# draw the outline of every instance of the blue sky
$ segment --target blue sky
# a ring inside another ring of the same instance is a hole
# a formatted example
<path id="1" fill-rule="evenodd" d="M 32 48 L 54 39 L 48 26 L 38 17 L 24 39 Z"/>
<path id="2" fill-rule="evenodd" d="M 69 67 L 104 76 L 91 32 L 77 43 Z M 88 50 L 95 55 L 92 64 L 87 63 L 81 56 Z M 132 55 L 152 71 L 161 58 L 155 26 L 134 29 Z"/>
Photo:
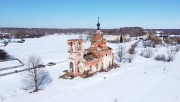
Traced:
<path id="1" fill-rule="evenodd" d="M 101 28 L 114 28 L 130 26 L 139 26 L 145 28 L 163 28 L 180 29 L 180 0 L 0 0 L 0 27 L 19 27 L 36 28 L 34 27 L 43 28 L 96 28 L 97 19 L 98 15 L 100 18 Z"/>

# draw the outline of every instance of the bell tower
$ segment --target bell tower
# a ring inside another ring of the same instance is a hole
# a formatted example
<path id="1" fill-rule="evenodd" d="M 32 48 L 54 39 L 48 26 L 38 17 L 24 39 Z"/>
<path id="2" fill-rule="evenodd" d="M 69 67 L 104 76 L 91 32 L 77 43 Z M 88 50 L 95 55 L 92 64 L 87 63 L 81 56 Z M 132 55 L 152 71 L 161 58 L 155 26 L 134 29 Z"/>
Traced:
<path id="1" fill-rule="evenodd" d="M 84 53 L 83 49 L 83 45 L 81 44 L 83 44 L 83 40 L 79 39 L 72 39 L 67 41 L 68 45 L 68 56 L 69 70 L 70 74 L 75 75 L 76 76 L 79 72 L 79 70 L 77 66 L 78 66 L 78 64 L 83 57 L 83 51 Z"/>
<path id="2" fill-rule="evenodd" d="M 98 20 L 97 27 L 96 34 L 101 34 L 100 27 L 99 18 L 98 16 Z"/>
<path id="3" fill-rule="evenodd" d="M 99 17 L 98 18 L 97 29 L 97 30 L 101 30 L 100 29 Z"/>

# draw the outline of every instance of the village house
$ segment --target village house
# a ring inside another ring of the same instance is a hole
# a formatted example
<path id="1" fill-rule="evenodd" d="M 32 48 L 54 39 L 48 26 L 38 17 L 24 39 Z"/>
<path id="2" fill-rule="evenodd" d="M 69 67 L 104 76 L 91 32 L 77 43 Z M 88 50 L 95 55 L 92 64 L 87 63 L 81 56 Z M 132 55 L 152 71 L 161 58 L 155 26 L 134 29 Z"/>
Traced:
<path id="1" fill-rule="evenodd" d="M 79 39 L 71 39 L 67 41 L 68 47 L 68 63 L 69 68 L 68 72 L 72 75 L 75 76 L 79 76 L 86 73 L 94 73 L 98 71 L 104 70 L 108 70 L 108 68 L 112 67 L 114 63 L 114 55 L 111 48 L 106 45 L 106 39 L 104 39 L 102 34 L 101 33 L 99 20 L 98 18 L 97 29 L 96 34 L 92 36 L 91 40 L 91 44 L 89 48 L 87 49 L 83 49 L 83 40 Z"/>

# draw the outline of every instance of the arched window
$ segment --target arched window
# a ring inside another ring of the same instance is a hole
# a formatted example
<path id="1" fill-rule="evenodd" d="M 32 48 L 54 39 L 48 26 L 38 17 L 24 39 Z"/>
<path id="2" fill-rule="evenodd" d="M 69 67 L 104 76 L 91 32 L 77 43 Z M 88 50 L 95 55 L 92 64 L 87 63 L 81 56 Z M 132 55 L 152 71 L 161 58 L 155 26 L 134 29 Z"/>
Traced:
<path id="1" fill-rule="evenodd" d="M 73 64 L 74 63 L 70 62 L 70 72 L 73 72 L 74 71 Z"/>
<path id="2" fill-rule="evenodd" d="M 98 64 L 96 64 L 96 70 L 98 70 Z"/>
<path id="3" fill-rule="evenodd" d="M 109 61 L 109 67 L 111 67 L 111 61 Z"/>
<path id="4" fill-rule="evenodd" d="M 102 62 L 101 69 L 103 69 L 103 65 L 104 66 Z"/>
<path id="5" fill-rule="evenodd" d="M 73 44 L 71 41 L 70 43 L 71 49 Z"/>
<path id="6" fill-rule="evenodd" d="M 79 66 L 77 70 L 78 70 L 78 74 L 80 71 L 79 70 Z"/>
<path id="7" fill-rule="evenodd" d="M 90 71 L 92 71 L 92 66 L 90 66 Z"/>

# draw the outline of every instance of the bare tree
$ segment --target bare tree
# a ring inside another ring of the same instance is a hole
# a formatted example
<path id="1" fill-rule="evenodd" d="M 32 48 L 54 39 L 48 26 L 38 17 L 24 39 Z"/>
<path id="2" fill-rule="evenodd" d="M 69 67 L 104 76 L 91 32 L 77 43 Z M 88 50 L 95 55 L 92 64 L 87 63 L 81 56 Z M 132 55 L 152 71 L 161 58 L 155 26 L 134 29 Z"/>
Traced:
<path id="1" fill-rule="evenodd" d="M 132 61 L 135 53 L 135 49 L 137 46 L 137 42 L 136 42 L 130 46 L 132 47 L 130 48 L 129 48 L 127 56 L 127 60 L 129 61 L 130 64 Z"/>
<path id="2" fill-rule="evenodd" d="M 153 34 L 154 36 L 155 34 L 156 33 L 154 29 L 147 29 L 148 33 L 149 36 L 148 36 L 150 40 Z"/>
<path id="3" fill-rule="evenodd" d="M 173 61 L 175 57 L 176 53 L 176 51 L 175 51 L 171 48 L 167 48 L 167 62 Z"/>
<path id="4" fill-rule="evenodd" d="M 37 92 L 40 88 L 42 86 L 51 82 L 51 80 L 50 76 L 48 72 L 44 71 L 44 69 L 40 68 L 38 68 L 38 65 L 41 64 L 41 58 L 40 58 L 36 56 L 32 56 L 30 57 L 29 57 L 27 66 L 29 69 L 24 80 L 22 81 L 26 84 L 26 88 L 29 89 L 35 88 L 34 89 L 33 93 L 34 92 Z"/>
<path id="5" fill-rule="evenodd" d="M 151 58 L 153 55 L 153 51 L 149 48 L 145 48 L 147 49 L 143 50 L 141 55 L 145 57 L 146 58 Z"/>
<path id="6" fill-rule="evenodd" d="M 118 47 L 117 54 L 117 58 L 116 59 L 120 62 L 122 62 L 123 56 L 125 52 L 125 47 L 124 47 L 120 45 Z"/>
<path id="7" fill-rule="evenodd" d="M 179 45 L 180 43 L 180 38 L 176 37 L 176 41 Z"/>
<path id="8" fill-rule="evenodd" d="M 127 54 L 127 59 L 129 63 L 131 63 L 134 57 L 134 54 Z"/>
<path id="9" fill-rule="evenodd" d="M 162 44 L 162 40 L 158 37 L 151 37 L 151 39 L 150 39 L 154 45 Z"/>
<path id="10" fill-rule="evenodd" d="M 135 54 L 135 48 L 131 47 L 128 51 L 129 54 Z"/>
<path id="11" fill-rule="evenodd" d="M 177 45 L 176 48 L 176 52 L 179 52 L 180 50 L 180 45 Z"/>
<path id="12" fill-rule="evenodd" d="M 154 60 L 155 59 L 157 61 L 164 61 L 165 63 L 166 59 L 166 58 L 164 54 L 159 55 L 155 56 Z"/>

